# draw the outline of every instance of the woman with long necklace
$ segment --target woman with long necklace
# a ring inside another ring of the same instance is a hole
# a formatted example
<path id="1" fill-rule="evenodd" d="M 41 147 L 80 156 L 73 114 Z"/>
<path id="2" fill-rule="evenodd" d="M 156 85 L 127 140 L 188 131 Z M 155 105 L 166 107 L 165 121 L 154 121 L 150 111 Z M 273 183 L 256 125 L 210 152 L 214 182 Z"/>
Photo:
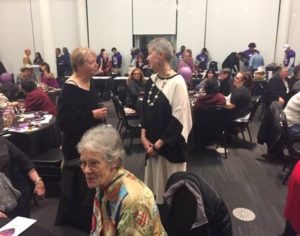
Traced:
<path id="1" fill-rule="evenodd" d="M 158 73 L 152 75 L 145 85 L 145 91 L 143 105 L 141 140 L 147 157 L 145 173 L 145 182 L 155 194 L 157 204 L 162 204 L 163 200 L 162 196 L 168 179 L 174 172 L 186 170 L 186 145 L 192 124 L 191 112 L 187 88 L 183 77 L 171 69 L 170 62 L 173 55 L 173 48 L 170 42 L 163 38 L 157 38 L 148 43 L 148 58 L 151 69 Z"/>

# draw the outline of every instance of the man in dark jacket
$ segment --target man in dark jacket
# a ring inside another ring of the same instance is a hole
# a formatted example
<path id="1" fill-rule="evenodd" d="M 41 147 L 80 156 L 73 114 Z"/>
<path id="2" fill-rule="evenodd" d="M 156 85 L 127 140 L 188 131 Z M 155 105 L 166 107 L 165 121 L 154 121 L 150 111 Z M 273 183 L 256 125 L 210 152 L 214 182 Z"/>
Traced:
<path id="1" fill-rule="evenodd" d="M 288 76 L 288 70 L 286 67 L 282 67 L 279 71 L 277 76 L 276 74 L 275 77 L 271 78 L 267 85 L 266 98 L 265 97 L 266 103 L 266 107 L 270 107 L 268 106 L 274 101 L 278 101 L 283 107 L 286 103 L 286 97 L 289 90 L 288 81 L 287 83 L 286 79 Z"/>

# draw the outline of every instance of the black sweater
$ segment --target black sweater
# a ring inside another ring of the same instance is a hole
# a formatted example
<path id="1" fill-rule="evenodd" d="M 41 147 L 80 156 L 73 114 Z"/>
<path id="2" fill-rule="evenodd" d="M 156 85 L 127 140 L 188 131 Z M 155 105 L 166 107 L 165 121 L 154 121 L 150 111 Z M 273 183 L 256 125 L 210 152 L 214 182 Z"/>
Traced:
<path id="1" fill-rule="evenodd" d="M 70 160 L 75 158 L 79 158 L 79 154 L 77 151 L 76 146 L 80 140 L 85 131 L 92 127 L 102 123 L 102 120 L 95 120 L 93 117 L 92 110 L 96 109 L 98 101 L 97 93 L 92 83 L 89 91 L 82 89 L 75 85 L 71 84 L 65 84 L 61 94 L 58 100 L 58 107 L 57 122 L 60 128 L 63 133 L 63 141 L 62 148 L 65 160 Z"/>

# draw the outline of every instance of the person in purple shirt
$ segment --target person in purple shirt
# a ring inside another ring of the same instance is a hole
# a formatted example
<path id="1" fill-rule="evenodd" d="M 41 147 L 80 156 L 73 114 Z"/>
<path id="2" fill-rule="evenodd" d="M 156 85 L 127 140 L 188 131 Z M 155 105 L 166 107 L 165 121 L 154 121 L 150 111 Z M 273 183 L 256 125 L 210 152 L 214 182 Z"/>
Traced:
<path id="1" fill-rule="evenodd" d="M 290 75 L 292 71 L 294 66 L 296 53 L 295 52 L 295 51 L 291 49 L 289 44 L 285 44 L 283 48 L 283 49 L 285 52 L 285 57 L 283 63 L 285 67 L 289 69 L 289 73 Z"/>
<path id="2" fill-rule="evenodd" d="M 196 65 L 197 65 L 199 70 L 202 71 L 206 70 L 207 69 L 208 57 L 208 52 L 206 48 L 202 48 L 201 53 L 196 56 Z"/>
<path id="3" fill-rule="evenodd" d="M 248 66 L 249 65 L 249 61 L 251 57 L 254 53 L 256 46 L 257 45 L 253 42 L 251 42 L 250 44 L 249 42 L 248 49 L 242 52 L 243 56 L 243 61 L 245 66 Z"/>
<path id="4" fill-rule="evenodd" d="M 179 52 L 177 54 L 176 52 L 176 56 L 180 61 L 183 57 L 183 53 L 185 52 L 186 48 L 184 45 L 182 45 Z"/>
<path id="5" fill-rule="evenodd" d="M 113 52 L 112 59 L 112 74 L 120 75 L 122 63 L 122 56 L 114 46 L 111 50 Z"/>

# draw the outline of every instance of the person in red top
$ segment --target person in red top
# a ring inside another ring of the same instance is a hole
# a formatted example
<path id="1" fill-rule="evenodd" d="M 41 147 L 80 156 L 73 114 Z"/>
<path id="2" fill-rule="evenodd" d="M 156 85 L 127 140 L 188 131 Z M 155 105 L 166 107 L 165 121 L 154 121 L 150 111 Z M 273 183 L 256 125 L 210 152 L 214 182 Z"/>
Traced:
<path id="1" fill-rule="evenodd" d="M 288 189 L 288 194 L 285 209 L 286 227 L 283 236 L 295 236 L 300 234 L 300 163 L 298 160 L 298 162 L 294 168 L 289 180 Z"/>
<path id="2" fill-rule="evenodd" d="M 38 88 L 34 82 L 30 80 L 26 80 L 21 83 L 22 90 L 24 91 L 25 95 L 25 102 L 24 100 L 25 107 L 25 111 L 44 111 L 48 112 L 53 115 L 56 116 L 57 112 L 55 106 L 51 100 L 45 92 Z"/>

